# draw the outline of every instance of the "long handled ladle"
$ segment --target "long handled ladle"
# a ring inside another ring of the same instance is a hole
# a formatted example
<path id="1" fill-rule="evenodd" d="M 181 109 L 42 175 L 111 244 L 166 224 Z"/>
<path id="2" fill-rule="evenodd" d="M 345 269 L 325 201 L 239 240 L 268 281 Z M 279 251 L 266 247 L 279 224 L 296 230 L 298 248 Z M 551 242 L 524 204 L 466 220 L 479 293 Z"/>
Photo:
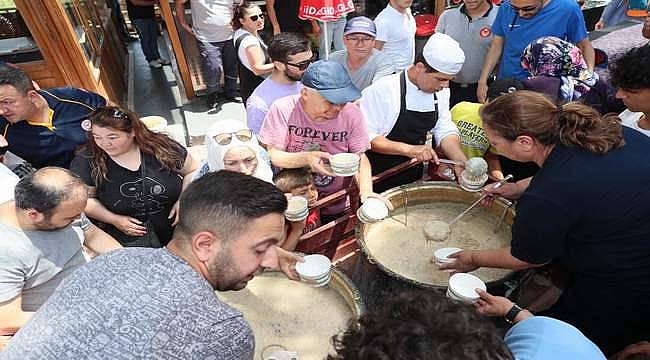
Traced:
<path id="1" fill-rule="evenodd" d="M 465 215 L 468 213 L 482 201 L 489 196 L 492 196 L 488 193 L 485 193 L 466 209 L 453 219 L 446 224 L 444 221 L 436 220 L 431 221 L 425 225 L 425 238 L 429 241 L 443 241 L 451 234 L 451 226 Z M 508 175 L 495 184 L 492 189 L 496 189 L 501 186 L 513 177 L 512 175 Z M 426 231 L 426 227 L 433 229 L 430 231 Z"/>

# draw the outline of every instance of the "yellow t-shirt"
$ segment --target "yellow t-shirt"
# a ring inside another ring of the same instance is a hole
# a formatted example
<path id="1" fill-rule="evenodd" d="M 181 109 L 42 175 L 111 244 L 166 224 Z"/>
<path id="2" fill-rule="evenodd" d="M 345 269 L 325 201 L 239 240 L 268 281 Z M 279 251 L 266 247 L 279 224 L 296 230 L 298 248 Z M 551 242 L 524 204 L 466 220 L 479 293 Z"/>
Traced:
<path id="1" fill-rule="evenodd" d="M 488 150 L 497 155 L 497 150 L 490 146 L 487 136 L 483 128 L 479 114 L 480 103 L 460 102 L 450 109 L 452 120 L 456 125 L 460 134 L 462 147 L 465 154 L 468 158 L 477 157 L 483 157 Z"/>

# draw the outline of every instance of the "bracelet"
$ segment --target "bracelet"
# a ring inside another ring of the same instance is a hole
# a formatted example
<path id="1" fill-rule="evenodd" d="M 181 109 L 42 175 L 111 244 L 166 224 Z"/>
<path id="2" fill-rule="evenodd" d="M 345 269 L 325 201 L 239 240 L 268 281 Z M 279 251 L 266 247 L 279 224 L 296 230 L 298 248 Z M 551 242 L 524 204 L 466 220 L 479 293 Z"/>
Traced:
<path id="1" fill-rule="evenodd" d="M 506 321 L 510 324 L 514 324 L 516 316 L 523 310 L 521 307 L 514 303 L 512 307 L 504 317 Z"/>

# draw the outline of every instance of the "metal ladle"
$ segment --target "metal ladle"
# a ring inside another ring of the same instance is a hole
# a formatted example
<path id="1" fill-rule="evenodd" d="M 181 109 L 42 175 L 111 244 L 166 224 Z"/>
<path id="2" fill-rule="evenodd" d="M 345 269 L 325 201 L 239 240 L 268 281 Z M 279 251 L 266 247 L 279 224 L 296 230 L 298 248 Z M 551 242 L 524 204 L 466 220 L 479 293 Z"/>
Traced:
<path id="1" fill-rule="evenodd" d="M 444 233 L 441 228 L 439 232 L 444 235 L 444 237 L 441 235 L 439 239 L 436 235 L 436 237 L 428 237 L 425 233 L 425 238 L 429 241 L 444 241 L 451 233 L 451 225 L 452 225 L 459 220 L 468 213 L 482 201 L 486 198 L 492 195 L 485 193 L 474 202 L 466 209 L 445 225 L 448 227 Z M 494 185 L 492 189 L 497 189 L 513 177 L 512 175 L 508 175 Z M 438 221 L 438 225 L 442 226 L 443 221 Z"/>

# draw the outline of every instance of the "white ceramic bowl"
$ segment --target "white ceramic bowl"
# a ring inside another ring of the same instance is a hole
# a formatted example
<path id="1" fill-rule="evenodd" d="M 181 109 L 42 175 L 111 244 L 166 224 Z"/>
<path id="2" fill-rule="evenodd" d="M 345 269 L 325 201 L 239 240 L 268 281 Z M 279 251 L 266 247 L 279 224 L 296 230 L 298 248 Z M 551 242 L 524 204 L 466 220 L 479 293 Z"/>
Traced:
<path id="1" fill-rule="evenodd" d="M 360 159 L 359 155 L 352 153 L 339 153 L 332 156 L 329 161 L 331 166 L 346 168 L 354 166 L 358 166 Z"/>
<path id="2" fill-rule="evenodd" d="M 287 210 L 285 210 L 285 219 L 292 221 L 300 221 L 304 219 L 308 216 L 309 211 L 308 206 L 308 201 L 306 198 L 299 196 L 294 196 L 289 199 L 288 202 Z"/>
<path id="3" fill-rule="evenodd" d="M 141 117 L 140 120 L 148 129 L 154 132 L 161 132 L 165 130 L 168 124 L 167 120 L 163 117 L 159 116 L 147 116 L 145 117 Z"/>
<path id="4" fill-rule="evenodd" d="M 298 262 L 296 265 L 296 270 L 303 281 L 310 282 L 318 282 L 323 280 L 330 275 L 331 265 L 330 259 L 323 255 L 317 254 L 312 255 L 308 255 L 304 257 L 304 262 Z"/>
<path id="5" fill-rule="evenodd" d="M 488 175 L 484 174 L 479 177 L 474 177 L 469 174 L 465 169 L 461 174 L 459 181 L 459 185 L 465 190 L 471 192 L 476 192 L 480 191 L 488 179 Z"/>
<path id="6" fill-rule="evenodd" d="M 452 258 L 448 258 L 449 255 L 456 253 L 462 250 L 462 249 L 455 247 L 444 247 L 446 248 L 441 248 L 434 251 L 434 256 L 436 264 L 439 266 L 443 264 L 451 263 L 455 261 L 456 260 Z"/>
<path id="7" fill-rule="evenodd" d="M 386 206 L 384 202 L 379 199 L 373 198 L 367 198 L 366 200 L 360 208 L 363 217 L 368 220 L 375 222 L 375 221 L 379 221 L 387 217 L 389 213 L 388 207 Z"/>
<path id="8" fill-rule="evenodd" d="M 452 293 L 456 299 L 469 303 L 475 303 L 480 297 L 475 290 L 476 288 L 486 291 L 486 285 L 481 279 L 474 275 L 465 273 L 458 273 L 453 275 L 449 278 L 448 291 Z"/>

